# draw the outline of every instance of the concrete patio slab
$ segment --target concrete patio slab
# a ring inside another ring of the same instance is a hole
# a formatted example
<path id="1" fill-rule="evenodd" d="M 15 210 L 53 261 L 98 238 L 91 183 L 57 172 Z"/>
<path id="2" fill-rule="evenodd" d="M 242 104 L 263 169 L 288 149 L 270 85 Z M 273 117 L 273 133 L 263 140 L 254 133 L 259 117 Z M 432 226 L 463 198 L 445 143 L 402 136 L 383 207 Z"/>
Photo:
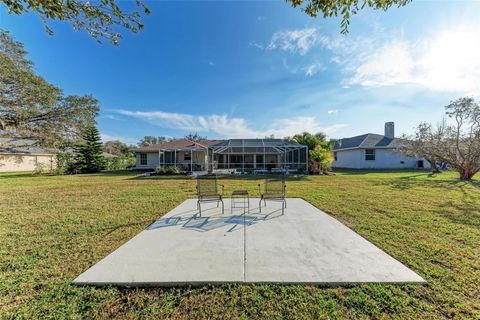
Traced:
<path id="1" fill-rule="evenodd" d="M 281 216 L 281 204 L 267 203 L 267 210 L 262 208 L 262 212 L 267 215 L 259 215 L 258 219 L 265 219 L 264 223 L 258 223 L 246 229 L 246 240 L 245 244 L 246 252 L 246 282 L 310 283 L 318 284 L 323 283 L 390 283 L 425 282 L 421 277 L 356 233 L 332 217 L 319 210 L 309 203 L 301 199 L 288 199 L 288 211 L 285 215 Z"/>
<path id="2" fill-rule="evenodd" d="M 280 203 L 270 202 L 259 212 L 258 199 L 251 199 L 250 211 L 244 215 L 242 209 L 230 209 L 230 199 L 225 199 L 225 215 L 213 203 L 202 205 L 202 217 L 196 209 L 196 199 L 187 200 L 79 276 L 74 280 L 76 284 L 142 286 L 156 286 L 193 285 L 207 283 L 253 283 L 258 282 L 330 284 L 375 282 L 400 283 L 424 283 L 421 277 L 338 221 L 301 199 L 288 198 L 285 214 L 281 214 Z"/>

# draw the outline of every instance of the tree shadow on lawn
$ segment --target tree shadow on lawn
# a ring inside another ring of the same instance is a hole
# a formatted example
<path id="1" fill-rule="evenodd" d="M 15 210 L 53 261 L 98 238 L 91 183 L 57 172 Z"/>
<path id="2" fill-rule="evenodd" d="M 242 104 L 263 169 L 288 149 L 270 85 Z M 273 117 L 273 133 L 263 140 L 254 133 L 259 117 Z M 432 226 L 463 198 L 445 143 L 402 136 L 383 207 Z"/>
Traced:
<path id="1" fill-rule="evenodd" d="M 429 175 L 421 174 L 413 175 L 396 178 L 389 179 L 382 181 L 376 181 L 374 185 L 379 185 L 388 186 L 395 189 L 404 190 L 409 189 L 413 187 L 420 186 L 426 186 L 430 188 L 443 189 L 458 189 L 465 193 L 464 187 L 471 186 L 476 188 L 480 188 L 480 181 L 476 180 L 472 180 L 468 181 L 458 179 L 442 180 L 431 180 L 438 175 L 430 173 Z M 428 179 L 416 179 L 421 176 Z"/>
<path id="2" fill-rule="evenodd" d="M 472 227 L 480 228 L 480 205 L 474 201 L 468 200 L 461 203 L 456 203 L 452 201 L 448 201 L 445 205 L 439 208 L 437 212 L 444 217 L 453 223 L 467 226 Z"/>

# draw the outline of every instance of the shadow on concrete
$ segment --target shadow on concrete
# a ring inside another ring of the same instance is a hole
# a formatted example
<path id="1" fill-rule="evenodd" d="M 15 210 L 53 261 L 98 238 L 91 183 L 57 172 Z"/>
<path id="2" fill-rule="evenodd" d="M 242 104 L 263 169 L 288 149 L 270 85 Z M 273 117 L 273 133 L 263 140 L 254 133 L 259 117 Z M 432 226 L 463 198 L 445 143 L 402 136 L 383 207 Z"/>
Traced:
<path id="1" fill-rule="evenodd" d="M 227 212 L 224 214 L 219 213 L 217 208 L 208 208 L 202 210 L 202 216 L 195 210 L 191 210 L 175 214 L 166 218 L 161 218 L 155 221 L 145 228 L 145 230 L 152 230 L 170 227 L 178 227 L 184 230 L 190 230 L 204 232 L 226 227 L 230 227 L 226 232 L 232 232 L 241 229 L 241 226 L 250 226 L 260 222 L 282 217 L 282 210 L 280 209 L 260 213 L 258 207 L 244 211 L 240 208 L 234 209 L 231 216 Z"/>

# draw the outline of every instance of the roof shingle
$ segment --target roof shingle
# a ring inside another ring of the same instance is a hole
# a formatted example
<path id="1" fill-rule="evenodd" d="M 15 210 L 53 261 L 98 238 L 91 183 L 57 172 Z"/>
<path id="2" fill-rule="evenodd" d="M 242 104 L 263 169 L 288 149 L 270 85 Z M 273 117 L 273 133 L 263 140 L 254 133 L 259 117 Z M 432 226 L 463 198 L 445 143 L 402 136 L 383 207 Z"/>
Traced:
<path id="1" fill-rule="evenodd" d="M 334 149 L 335 150 L 349 149 L 356 148 L 398 148 L 404 143 L 405 139 L 393 138 L 388 138 L 382 135 L 369 133 L 370 134 L 366 134 L 348 138 L 341 139 L 335 144 Z"/>
<path id="2" fill-rule="evenodd" d="M 132 151 L 137 152 L 156 152 L 163 149 L 193 149 L 204 148 L 222 142 L 221 140 L 203 140 L 195 142 L 187 139 L 176 139 L 165 143 L 146 146 L 132 149 Z"/>

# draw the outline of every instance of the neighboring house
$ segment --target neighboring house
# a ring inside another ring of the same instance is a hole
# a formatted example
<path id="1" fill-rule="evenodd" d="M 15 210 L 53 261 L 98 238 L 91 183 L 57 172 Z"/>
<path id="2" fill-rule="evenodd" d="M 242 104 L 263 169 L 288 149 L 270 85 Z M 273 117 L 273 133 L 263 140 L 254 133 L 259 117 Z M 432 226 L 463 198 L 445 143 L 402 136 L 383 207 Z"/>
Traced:
<path id="1" fill-rule="evenodd" d="M 429 164 L 425 159 L 421 158 L 408 157 L 401 154 L 398 149 L 405 141 L 405 140 L 394 137 L 394 122 L 387 122 L 385 125 L 385 134 L 383 135 L 369 133 L 349 138 L 345 138 L 338 141 L 334 147 L 334 161 L 331 165 L 335 168 L 372 169 L 392 169 L 415 168 L 430 168 Z"/>
<path id="2" fill-rule="evenodd" d="M 182 172 L 258 172 L 264 171 L 295 172 L 306 172 L 308 159 L 308 151 L 306 146 L 293 142 L 280 139 L 239 139 L 217 140 L 205 140 L 196 142 L 185 139 L 178 139 L 171 142 L 132 149 L 136 155 L 136 169 L 154 169 L 159 166 L 178 166 Z"/>
<path id="3" fill-rule="evenodd" d="M 34 171 L 34 170 L 42 168 L 44 170 L 53 170 L 56 166 L 56 158 L 54 154 L 45 149 L 34 146 L 34 141 L 28 140 L 15 140 L 4 138 L 0 138 L 0 172 Z M 2 145 L 8 145 L 8 147 L 2 147 Z"/>

